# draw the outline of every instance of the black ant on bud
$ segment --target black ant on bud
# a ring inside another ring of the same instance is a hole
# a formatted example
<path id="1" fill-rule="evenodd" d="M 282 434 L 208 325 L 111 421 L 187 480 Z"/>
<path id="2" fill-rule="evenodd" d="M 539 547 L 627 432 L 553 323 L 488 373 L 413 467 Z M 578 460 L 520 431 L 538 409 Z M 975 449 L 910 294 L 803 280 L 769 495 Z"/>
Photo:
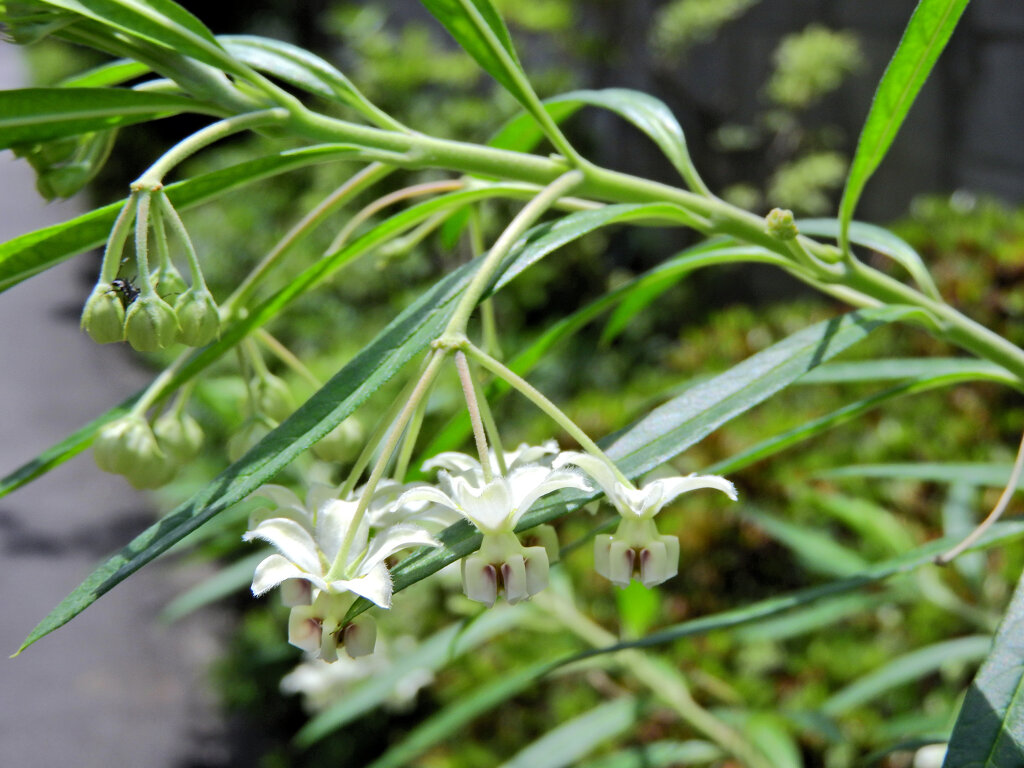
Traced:
<path id="1" fill-rule="evenodd" d="M 130 279 L 117 278 L 111 281 L 111 286 L 120 299 L 125 309 L 126 309 L 137 299 L 140 294 L 139 290 Z"/>

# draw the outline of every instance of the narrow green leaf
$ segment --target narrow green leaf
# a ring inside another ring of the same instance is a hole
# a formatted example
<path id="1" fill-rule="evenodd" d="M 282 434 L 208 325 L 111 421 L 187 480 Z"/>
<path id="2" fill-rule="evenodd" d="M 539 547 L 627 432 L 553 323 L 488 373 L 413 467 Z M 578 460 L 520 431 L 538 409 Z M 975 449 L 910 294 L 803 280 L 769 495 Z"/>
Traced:
<path id="1" fill-rule="evenodd" d="M 550 729 L 540 737 L 520 750 L 509 760 L 501 764 L 501 768 L 563 768 L 577 765 L 577 761 L 589 754 L 601 744 L 623 734 L 635 725 L 641 713 L 641 704 L 631 697 L 624 697 L 601 704 L 586 712 Z"/>
<path id="2" fill-rule="evenodd" d="M 622 88 L 610 88 L 599 90 L 577 90 L 544 100 L 543 105 L 556 123 L 562 122 L 584 106 L 592 106 L 606 109 L 619 115 L 651 138 L 693 191 L 707 194 L 708 190 L 701 180 L 688 151 L 685 136 L 678 121 L 664 102 L 643 92 Z M 506 124 L 490 143 L 494 146 L 521 151 L 530 151 L 544 136 L 529 115 L 523 114 Z"/>
<path id="3" fill-rule="evenodd" d="M 984 380 L 1010 384 L 1016 381 L 1014 376 L 1004 368 L 988 361 L 966 358 L 887 358 L 848 362 L 833 362 L 810 371 L 799 380 L 800 384 L 829 384 L 951 377 L 961 377 L 965 380 Z"/>
<path id="4" fill-rule="evenodd" d="M 0 291 L 6 290 L 17 283 L 70 257 L 103 243 L 125 201 L 121 200 L 68 221 L 22 235 L 0 245 Z M 341 145 L 319 145 L 265 156 L 169 185 L 165 191 L 177 210 L 185 210 L 208 201 L 237 188 L 275 175 L 317 163 L 359 158 L 359 150 Z"/>
<path id="5" fill-rule="evenodd" d="M 865 337 L 878 327 L 908 316 L 917 311 L 906 307 L 886 307 L 847 314 L 804 329 L 749 358 L 728 371 L 693 386 L 627 428 L 600 441 L 608 454 L 629 477 L 638 477 L 663 464 L 723 424 L 759 404 L 790 384 L 806 372 Z M 460 522 L 440 533 L 439 538 L 444 546 L 410 556 L 392 571 L 397 591 L 421 579 L 478 548 L 480 538 L 467 523 Z M 553 520 L 597 497 L 561 492 L 540 503 L 522 518 L 518 529 L 524 530 Z M 359 601 L 349 615 L 365 610 L 364 601 Z"/>
<path id="6" fill-rule="evenodd" d="M 978 489 L 973 485 L 965 483 L 954 483 L 948 490 L 942 509 L 943 535 L 962 538 L 967 536 L 979 522 L 978 518 L 981 511 Z M 980 589 L 986 574 L 986 568 L 983 556 L 977 553 L 957 557 L 951 565 L 976 589 Z"/>
<path id="7" fill-rule="evenodd" d="M 509 630 L 521 622 L 525 606 L 507 607 L 500 606 L 485 612 L 470 622 L 460 622 L 448 626 L 421 642 L 414 650 L 404 654 L 388 667 L 349 691 L 347 695 L 309 720 L 295 736 L 296 745 L 307 748 L 317 741 L 383 704 L 409 675 L 424 669 L 434 672 L 493 637 Z"/>
<path id="8" fill-rule="evenodd" d="M 97 88 L 121 85 L 128 81 L 144 75 L 151 71 L 147 65 L 128 59 L 119 59 L 99 66 L 84 72 L 73 75 L 56 84 L 60 87 L 90 87 Z"/>
<path id="9" fill-rule="evenodd" d="M 1018 584 L 998 631 L 991 651 L 968 690 L 950 740 L 945 765 L 949 768 L 1000 768 L 1024 765 L 1024 577 Z"/>
<path id="10" fill-rule="evenodd" d="M 882 227 L 865 222 L 853 221 L 849 224 L 849 237 L 852 242 L 889 257 L 904 268 L 921 289 L 934 298 L 939 298 L 940 294 L 922 258 L 912 246 L 892 232 Z M 800 233 L 814 237 L 826 237 L 838 239 L 841 224 L 838 219 L 801 219 L 796 222 Z"/>
<path id="11" fill-rule="evenodd" d="M 0 91 L 0 150 L 23 144 L 31 144 L 157 119 L 184 112 L 219 114 L 207 105 L 185 97 L 153 92 L 103 88 L 30 88 Z"/>
<path id="12" fill-rule="evenodd" d="M 964 483 L 977 486 L 1004 488 L 1009 481 L 1011 470 L 1011 464 L 954 462 L 947 463 L 933 462 L 911 463 L 865 464 L 834 468 L 821 472 L 818 476 L 836 479 L 845 478 L 898 479 L 940 483 Z M 1023 478 L 1017 488 L 1024 488 Z"/>
<path id="13" fill-rule="evenodd" d="M 794 552 L 805 568 L 813 573 L 831 576 L 847 577 L 866 569 L 868 563 L 853 550 L 838 543 L 826 533 L 788 522 L 748 507 L 744 507 L 739 514 L 743 518 L 752 522 L 773 538 Z"/>
<path id="14" fill-rule="evenodd" d="M 423 752 L 443 740 L 452 736 L 477 717 L 519 694 L 532 685 L 534 681 L 552 667 L 552 663 L 545 660 L 512 672 L 506 672 L 483 683 L 426 719 L 367 768 L 402 768 Z"/>
<path id="15" fill-rule="evenodd" d="M 129 36 L 188 56 L 226 72 L 244 77 L 250 73 L 224 51 L 210 32 L 198 19 L 172 0 L 36 0 L 41 4 L 71 12 Z"/>
<path id="16" fill-rule="evenodd" d="M 880 82 L 858 142 L 839 209 L 841 247 L 846 248 L 849 241 L 849 229 L 855 208 L 868 180 L 882 161 L 920 90 L 949 39 L 967 5 L 968 0 L 920 0 L 910 20 L 898 47 Z"/>
<path id="17" fill-rule="evenodd" d="M 818 602 L 774 618 L 763 619 L 755 623 L 740 628 L 734 633 L 737 640 L 742 643 L 771 641 L 778 642 L 834 626 L 851 616 L 864 613 L 879 604 L 883 599 L 888 600 L 890 596 L 852 594 Z"/>
<path id="18" fill-rule="evenodd" d="M 524 87 L 525 77 L 505 24 L 489 0 L 420 0 L 426 9 L 444 26 L 460 46 L 468 53 L 494 78 L 528 109 L 532 109 L 537 97 Z"/>
<path id="19" fill-rule="evenodd" d="M 837 717 L 865 704 L 892 689 L 915 681 L 934 672 L 949 663 L 969 663 L 982 660 L 992 647 L 992 638 L 986 635 L 977 635 L 940 642 L 918 649 L 898 657 L 858 679 L 828 698 L 821 707 L 822 712 L 831 717 Z"/>
<path id="20" fill-rule="evenodd" d="M 374 123 L 389 129 L 408 130 L 370 102 L 345 75 L 325 60 L 300 47 L 276 40 L 255 36 L 233 35 L 218 37 L 218 41 L 223 44 L 227 52 L 239 61 L 257 70 L 274 76 L 292 85 L 333 101 L 339 101 L 352 107 Z"/>
<path id="21" fill-rule="evenodd" d="M 576 768 L 676 768 L 680 766 L 689 766 L 707 763 L 722 759 L 723 754 L 720 748 L 709 742 L 693 740 L 679 742 L 666 740 L 653 742 L 622 750 L 596 760 L 581 764 Z"/>
<path id="22" fill-rule="evenodd" d="M 806 498 L 812 501 L 814 505 L 839 520 L 869 543 L 888 554 L 897 554 L 911 549 L 914 545 L 914 539 L 904 520 L 887 509 L 865 498 L 849 496 L 833 492 L 821 492 L 814 488 L 806 488 Z M 954 535 L 954 532 L 946 531 L 946 535 Z"/>

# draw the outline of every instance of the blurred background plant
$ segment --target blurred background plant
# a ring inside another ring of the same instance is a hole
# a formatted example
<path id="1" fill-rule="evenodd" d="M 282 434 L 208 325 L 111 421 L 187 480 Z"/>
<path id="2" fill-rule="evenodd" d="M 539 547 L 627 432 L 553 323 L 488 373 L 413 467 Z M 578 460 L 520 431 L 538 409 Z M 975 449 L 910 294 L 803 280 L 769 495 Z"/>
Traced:
<path id="1" fill-rule="evenodd" d="M 724 514 L 700 498 L 683 500 L 664 515 L 664 530 L 682 541 L 680 575 L 658 589 L 611 590 L 592 574 L 588 547 L 567 553 L 553 597 L 455 625 L 476 612 L 451 583 L 423 583 L 400 595 L 402 625 L 381 624 L 385 645 L 369 671 L 303 668 L 299 651 L 280 642 L 287 609 L 246 595 L 255 555 L 239 541 L 251 503 L 244 504 L 193 539 L 189 557 L 219 560 L 220 574 L 166 608 L 168 622 L 217 600 L 238 617 L 235 631 L 213 673 L 226 707 L 245 721 L 232 761 L 261 766 L 363 765 L 415 733 L 431 767 L 518 765 L 724 765 L 720 751 L 678 724 L 624 659 L 613 657 L 566 669 L 529 688 L 508 683 L 509 672 L 587 647 L 595 636 L 566 621 L 566 603 L 626 637 L 856 572 L 943 533 L 963 531 L 999 488 L 957 478 L 942 461 L 1008 463 L 1022 406 L 997 386 L 973 383 L 901 399 L 736 478 L 748 503 Z M 964 558 L 948 571 L 928 570 L 888 582 L 874 591 L 833 598 L 786 617 L 673 643 L 658 650 L 658 663 L 686 672 L 694 698 L 752 739 L 779 766 L 853 767 L 874 751 L 947 738 L 963 688 L 981 657 L 1024 559 L 1012 549 Z M 721 370 L 839 308 L 776 274 L 731 270 L 687 276 L 615 333 L 599 321 L 550 353 L 531 376 L 591 435 L 612 433 L 692 378 Z M 682 108 L 681 116 L 699 168 L 712 188 L 739 205 L 762 212 L 779 205 L 806 216 L 832 213 L 857 129 L 832 118 L 850 83 L 876 69 L 855 32 L 801 19 L 778 34 L 760 65 L 763 77 L 744 113 Z M 216 33 L 256 31 L 307 46 L 335 63 L 391 116 L 426 133 L 482 142 L 518 109 L 415 5 L 371 2 L 253 3 L 246 17 L 211 18 L 207 6 L 195 9 Z M 648 86 L 674 106 L 687 104 L 689 84 L 678 74 L 763 4 L 753 0 L 677 0 L 631 14 L 624 32 L 621 7 L 578 0 L 500 2 L 541 97 L 583 87 Z M 894 229 L 923 255 L 946 298 L 1019 345 L 1024 213 L 993 200 L 962 194 L 917 199 Z M 380 249 L 355 279 L 339 279 L 301 301 L 267 330 L 323 381 L 432 279 L 468 258 L 468 246 L 451 225 L 401 249 Z M 613 281 L 623 282 L 687 244 L 687 239 L 641 229 L 593 234 L 519 278 L 495 303 L 503 346 L 518 350 L 554 320 L 598 297 Z M 214 295 L 226 294 L 296 218 L 337 185 L 337 168 L 313 168 L 273 180 L 190 213 L 187 220 Z M 789 430 L 878 391 L 878 385 L 836 381 L 800 386 L 718 430 L 675 462 L 679 472 L 706 470 L 769 435 Z M 193 403 L 208 438 L 205 454 L 155 497 L 169 509 L 227 463 L 221 446 L 243 426 L 244 371 L 224 360 L 196 388 Z M 158 151 L 194 127 L 193 118 L 174 118 L 149 133 L 122 132 L 115 160 L 89 186 L 96 203 L 112 200 Z M 602 115 L 570 124 L 574 139 L 589 158 L 657 177 L 665 166 L 637 135 L 622 143 Z M 951 349 L 901 327 L 880 332 L 854 350 L 857 358 L 950 355 Z M 52 82 L 96 62 L 80 50 L 47 40 L 28 51 L 39 82 Z M 551 427 L 511 398 L 496 407 L 510 443 L 543 441 Z M 423 434 L 442 429 L 459 398 L 454 380 L 432 400 Z M 266 362 L 300 402 L 313 390 L 309 379 L 266 352 Z M 247 141 L 234 141 L 227 150 L 190 160 L 190 174 L 247 158 Z M 308 458 L 290 468 L 288 475 L 339 480 L 339 467 Z M 559 525 L 562 543 L 585 538 L 593 522 L 570 517 Z M 312 237 L 295 258 L 311 263 L 337 232 Z M 893 768 L 910 765 L 910 746 L 882 759 Z M 388 404 L 385 391 L 359 417 L 368 423 Z M 934 467 L 931 475 L 912 477 L 900 468 L 911 461 Z M 537 739 L 561 723 L 566 728 L 546 746 Z M 575 744 L 580 754 L 557 757 L 566 743 Z M 893 673 L 902 658 L 913 674 Z M 486 231 L 507 215 L 496 209 Z M 438 178 L 428 171 L 404 183 Z"/>

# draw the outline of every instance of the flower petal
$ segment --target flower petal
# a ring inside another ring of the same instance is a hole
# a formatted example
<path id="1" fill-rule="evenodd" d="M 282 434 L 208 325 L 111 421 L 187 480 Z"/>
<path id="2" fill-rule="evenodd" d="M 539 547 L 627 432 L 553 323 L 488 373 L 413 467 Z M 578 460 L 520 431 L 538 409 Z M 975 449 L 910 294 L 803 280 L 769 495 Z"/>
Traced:
<path id="1" fill-rule="evenodd" d="M 338 593 L 349 591 L 366 598 L 383 608 L 390 608 L 393 589 L 390 574 L 382 562 L 362 575 L 352 579 L 341 579 L 330 582 L 329 587 L 331 592 Z"/>
<path id="2" fill-rule="evenodd" d="M 322 568 L 316 543 L 305 528 L 294 520 L 283 518 L 272 518 L 261 523 L 254 529 L 246 532 L 243 536 L 244 541 L 260 539 L 272 545 L 286 558 L 302 570 L 310 574 L 322 575 Z"/>
<path id="3" fill-rule="evenodd" d="M 358 505 L 358 501 L 334 499 L 326 503 L 319 511 L 316 529 L 316 539 L 328 562 L 333 564 L 349 531 Z M 365 514 L 358 529 L 354 534 L 349 548 L 350 556 L 357 556 L 365 548 L 368 531 L 368 523 Z"/>
<path id="4" fill-rule="evenodd" d="M 734 502 L 738 498 L 735 485 L 723 477 L 711 475 L 691 475 L 684 477 L 674 477 L 655 480 L 645 485 L 642 490 L 646 497 L 646 502 L 643 516 L 653 516 L 659 512 L 661 508 L 682 494 L 693 490 L 705 488 L 715 489 L 727 494 Z"/>
<path id="5" fill-rule="evenodd" d="M 277 553 L 266 558 L 259 563 L 255 570 L 251 587 L 253 595 L 258 597 L 289 579 L 303 579 L 322 589 L 326 587 L 326 583 L 318 575 L 310 573 L 301 569 L 288 559 Z"/>
<path id="6" fill-rule="evenodd" d="M 592 477 L 610 499 L 614 496 L 614 490 L 621 484 L 609 465 L 603 460 L 590 454 L 570 451 L 559 454 L 553 462 L 553 468 L 558 469 L 570 464 L 578 467 Z"/>
<path id="7" fill-rule="evenodd" d="M 422 470 L 428 472 L 438 469 L 447 470 L 453 473 L 460 474 L 468 472 L 482 473 L 482 466 L 476 458 L 464 453 L 451 451 L 440 453 L 423 463 Z"/>
<path id="8" fill-rule="evenodd" d="M 403 524 L 384 529 L 376 534 L 370 542 L 365 556 L 359 565 L 357 573 L 362 574 L 374 568 L 388 557 L 400 550 L 416 546 L 441 546 L 440 542 L 433 538 L 428 532 L 417 526 Z"/>
<path id="9" fill-rule="evenodd" d="M 538 499 L 547 494 L 561 489 L 570 488 L 587 492 L 593 490 L 583 477 L 571 471 L 549 471 L 542 467 L 533 467 L 514 470 L 510 476 L 510 482 L 513 486 L 513 493 L 520 494 L 515 500 L 515 505 L 511 521 L 513 527 L 519 520 L 533 505 Z M 525 469 L 535 469 L 543 470 L 543 478 L 527 490 L 521 485 L 516 485 L 516 476 Z"/>
<path id="10" fill-rule="evenodd" d="M 503 531 L 510 528 L 513 509 L 513 500 L 508 481 L 504 478 L 496 478 L 482 487 L 475 488 L 462 478 L 456 477 L 452 481 L 459 512 L 473 523 L 481 532 L 490 533 Z"/>

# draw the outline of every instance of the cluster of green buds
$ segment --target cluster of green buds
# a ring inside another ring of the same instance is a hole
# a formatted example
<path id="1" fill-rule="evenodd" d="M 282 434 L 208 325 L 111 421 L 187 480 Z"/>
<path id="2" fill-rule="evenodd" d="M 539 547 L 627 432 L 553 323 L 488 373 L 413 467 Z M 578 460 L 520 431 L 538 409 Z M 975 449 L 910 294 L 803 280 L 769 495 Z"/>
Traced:
<path id="1" fill-rule="evenodd" d="M 136 351 L 153 352 L 180 342 L 192 346 L 204 346 L 216 338 L 220 329 L 220 312 L 206 284 L 193 246 L 180 218 L 161 188 L 152 189 L 135 189 L 120 214 L 108 240 L 99 279 L 83 309 L 81 327 L 98 343 L 110 343 L 127 340 Z M 187 284 L 173 263 L 165 230 L 165 221 L 173 229 L 187 254 L 192 284 Z M 118 277 L 122 254 L 134 220 L 135 234 L 134 266 L 137 272 L 137 282 Z M 151 269 L 150 252 L 151 233 L 158 260 L 156 267 Z"/>
<path id="2" fill-rule="evenodd" d="M 157 488 L 171 481 L 179 469 L 197 456 L 202 446 L 203 432 L 197 421 L 185 412 L 180 401 L 177 405 L 156 419 L 152 424 L 140 413 L 131 413 L 101 428 L 93 445 L 93 456 L 100 469 L 123 476 L 135 487 L 141 489 Z"/>

